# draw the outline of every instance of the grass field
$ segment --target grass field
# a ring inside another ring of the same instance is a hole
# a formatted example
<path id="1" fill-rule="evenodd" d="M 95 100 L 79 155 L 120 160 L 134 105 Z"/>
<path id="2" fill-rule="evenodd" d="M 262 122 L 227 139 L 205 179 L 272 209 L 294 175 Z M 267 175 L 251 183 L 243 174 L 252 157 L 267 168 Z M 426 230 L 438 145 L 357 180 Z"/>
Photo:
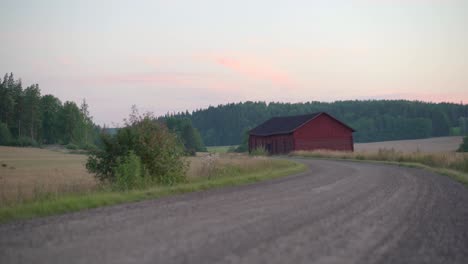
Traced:
<path id="1" fill-rule="evenodd" d="M 236 145 L 232 145 L 234 146 L 213 146 L 207 147 L 208 152 L 213 153 L 227 153 L 230 148 L 234 148 L 238 146 Z"/>
<path id="2" fill-rule="evenodd" d="M 355 143 L 355 151 L 377 152 L 380 149 L 393 149 L 396 151 L 408 153 L 417 152 L 431 153 L 444 152 L 451 152 L 456 151 L 462 142 L 463 138 L 459 136 L 452 137 L 440 137 L 423 139 L 409 140 L 387 141 L 383 142 L 361 143 Z"/>
<path id="3" fill-rule="evenodd" d="M 66 154 L 62 152 L 35 148 L 24 148 L 6 147 L 0 146 L 0 204 L 7 205 L 27 201 L 39 199 L 47 195 L 62 193 L 79 193 L 93 191 L 97 189 L 98 183 L 92 175 L 87 172 L 85 167 L 86 155 L 70 154 Z"/>
<path id="4" fill-rule="evenodd" d="M 144 189 L 121 192 L 113 191 L 107 186 L 98 183 L 91 174 L 87 172 L 84 166 L 86 159 L 86 155 L 67 154 L 63 152 L 32 148 L 22 148 L 0 147 L 0 222 L 17 219 L 61 213 L 119 203 L 154 198 L 166 195 L 195 191 L 230 185 L 239 185 L 287 175 L 302 171 L 306 168 L 301 164 L 285 160 L 279 160 L 262 157 L 250 157 L 246 155 L 234 154 L 206 153 L 196 157 L 187 158 L 190 164 L 187 174 L 187 183 L 171 186 L 150 186 Z"/>

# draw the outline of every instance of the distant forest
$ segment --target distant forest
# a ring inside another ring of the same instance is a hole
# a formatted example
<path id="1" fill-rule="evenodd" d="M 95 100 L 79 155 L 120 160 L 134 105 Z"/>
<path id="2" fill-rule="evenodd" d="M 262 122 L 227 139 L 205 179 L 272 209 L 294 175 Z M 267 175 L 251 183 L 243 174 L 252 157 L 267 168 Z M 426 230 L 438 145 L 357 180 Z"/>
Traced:
<path id="1" fill-rule="evenodd" d="M 290 103 L 277 103 L 255 102 L 234 103 L 198 110 L 192 112 L 178 113 L 172 116 L 189 118 L 200 133 L 206 146 L 225 145 L 236 145 L 241 143 L 245 137 L 247 131 L 274 116 L 296 115 L 317 112 L 327 112 L 348 124 L 357 131 L 354 135 L 356 142 L 366 142 L 422 138 L 455 135 L 466 135 L 468 131 L 468 105 L 448 103 L 429 103 L 417 101 L 395 100 L 373 100 L 359 101 L 339 101 L 330 103 L 322 102 Z"/>

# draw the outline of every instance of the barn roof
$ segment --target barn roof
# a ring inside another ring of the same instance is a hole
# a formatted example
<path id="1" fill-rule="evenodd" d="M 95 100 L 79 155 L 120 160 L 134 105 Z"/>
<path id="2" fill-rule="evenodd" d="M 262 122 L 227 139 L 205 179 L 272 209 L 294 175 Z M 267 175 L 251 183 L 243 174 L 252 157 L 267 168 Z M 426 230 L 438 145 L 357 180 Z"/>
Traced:
<path id="1" fill-rule="evenodd" d="M 274 117 L 268 120 L 260 125 L 249 131 L 250 135 L 262 136 L 266 136 L 278 134 L 286 134 L 291 133 L 304 124 L 322 114 L 326 114 L 328 116 L 334 119 L 340 123 L 354 132 L 354 129 L 353 129 L 330 115 L 326 113 L 322 112 L 318 112 L 316 113 L 308 114 L 304 115 L 288 116 L 278 117 Z"/>

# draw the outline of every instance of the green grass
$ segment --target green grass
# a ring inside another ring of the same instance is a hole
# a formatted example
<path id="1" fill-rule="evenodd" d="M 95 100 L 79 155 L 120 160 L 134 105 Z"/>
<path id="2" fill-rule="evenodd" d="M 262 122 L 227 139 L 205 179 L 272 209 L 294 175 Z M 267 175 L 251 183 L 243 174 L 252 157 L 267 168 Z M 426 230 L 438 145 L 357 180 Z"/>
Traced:
<path id="1" fill-rule="evenodd" d="M 306 170 L 306 166 L 296 162 L 280 160 L 283 164 L 282 168 L 274 167 L 262 171 L 248 172 L 242 172 L 239 174 L 230 173 L 225 176 L 210 178 L 197 179 L 191 182 L 172 186 L 157 186 L 141 190 L 135 190 L 124 192 L 109 191 L 105 190 L 83 194 L 73 194 L 52 197 L 42 200 L 19 204 L 8 207 L 0 207 L 0 223 L 8 222 L 13 220 L 26 219 L 65 213 L 104 206 L 113 205 L 128 202 L 134 202 L 148 199 L 152 199 L 170 195 L 199 191 L 221 187 L 242 185 L 293 174 L 301 172 Z"/>
<path id="2" fill-rule="evenodd" d="M 215 153 L 227 153 L 229 149 L 233 147 L 234 148 L 238 146 L 236 145 L 232 145 L 234 146 L 213 146 L 207 147 L 208 152 Z"/>

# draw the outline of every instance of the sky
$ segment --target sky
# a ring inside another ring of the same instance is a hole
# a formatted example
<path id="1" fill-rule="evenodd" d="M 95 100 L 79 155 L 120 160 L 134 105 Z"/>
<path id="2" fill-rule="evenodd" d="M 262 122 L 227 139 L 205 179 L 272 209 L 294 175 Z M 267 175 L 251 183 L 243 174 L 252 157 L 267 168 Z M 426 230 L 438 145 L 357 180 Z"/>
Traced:
<path id="1" fill-rule="evenodd" d="M 141 111 L 150 111 L 160 115 L 170 112 L 193 110 L 226 103 L 244 101 L 291 102 L 378 99 L 404 99 L 437 102 L 468 102 L 468 0 L 322 0 L 295 1 L 255 0 L 246 1 L 200 0 L 123 1 L 115 0 L 74 1 L 64 0 L 0 0 L 0 74 L 12 72 L 22 80 L 24 87 L 37 82 L 43 94 L 53 94 L 63 101 L 70 100 L 79 103 L 85 98 L 97 124 L 119 124 L 128 114 L 132 105 L 136 105 Z"/>

